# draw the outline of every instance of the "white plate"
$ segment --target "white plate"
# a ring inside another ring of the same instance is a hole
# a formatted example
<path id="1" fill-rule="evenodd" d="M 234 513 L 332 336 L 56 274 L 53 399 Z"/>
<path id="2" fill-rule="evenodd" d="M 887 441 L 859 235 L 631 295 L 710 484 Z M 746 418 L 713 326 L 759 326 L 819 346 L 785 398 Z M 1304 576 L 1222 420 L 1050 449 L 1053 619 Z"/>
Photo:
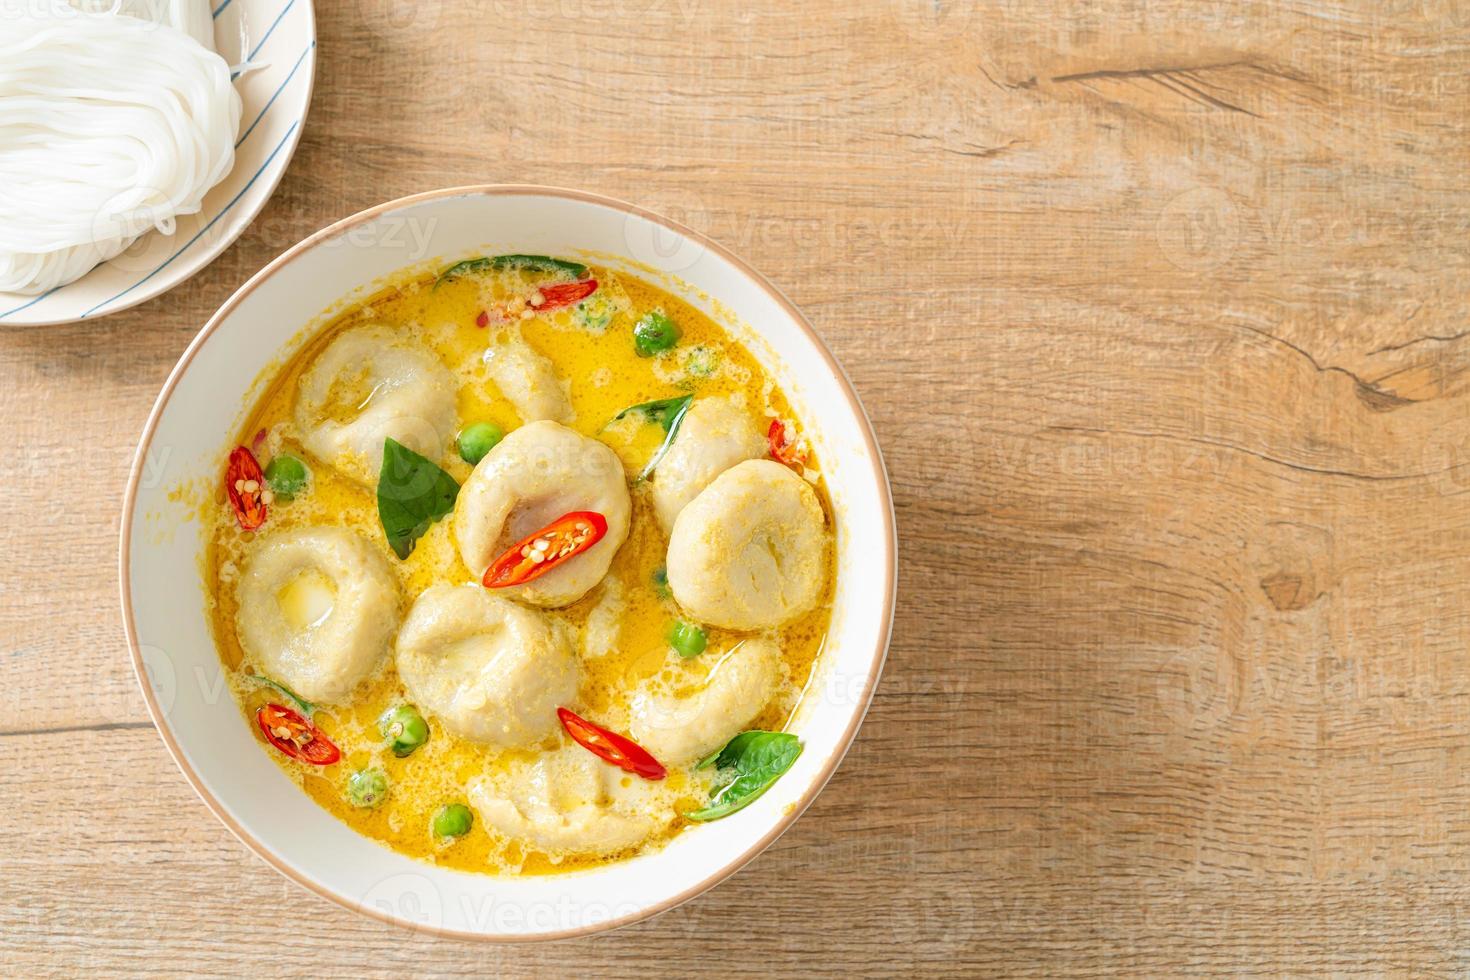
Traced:
<path id="1" fill-rule="evenodd" d="M 151 299 L 191 277 L 230 245 L 264 206 L 283 175 L 299 141 L 314 82 L 316 36 L 312 0 L 214 0 L 215 46 L 227 63 L 252 65 L 234 81 L 243 104 L 234 165 L 227 177 L 206 195 L 201 212 L 179 218 L 174 235 L 146 234 L 120 255 L 94 268 L 78 280 L 35 296 L 0 291 L 0 326 L 63 323 L 104 316 Z"/>
<path id="2" fill-rule="evenodd" d="M 775 287 L 731 253 L 694 232 L 627 204 L 583 193 L 548 188 L 492 186 L 438 191 L 387 204 L 334 224 L 271 262 L 225 303 L 186 350 L 159 397 L 140 442 L 123 507 L 120 572 L 124 623 L 145 699 L 164 741 L 185 775 L 217 816 L 263 859 L 305 887 L 357 911 L 443 935 L 501 940 L 545 939 L 591 933 L 666 910 L 719 882 L 776 839 L 809 804 L 840 762 L 869 704 L 887 649 L 896 589 L 896 540 L 889 488 L 873 433 L 850 384 L 805 318 Z M 791 728 L 805 744 L 798 762 L 763 797 L 727 819 L 686 829 L 660 851 L 592 870 L 558 875 L 493 878 L 418 862 L 358 834 L 304 794 L 260 747 L 226 686 L 207 620 L 200 559 L 202 532 L 196 502 L 216 494 L 229 438 L 241 425 L 261 372 L 308 341 L 323 312 L 406 266 L 433 267 L 491 251 L 580 256 L 655 279 L 735 332 L 781 384 L 815 444 L 835 509 L 837 578 L 829 636 Z"/>

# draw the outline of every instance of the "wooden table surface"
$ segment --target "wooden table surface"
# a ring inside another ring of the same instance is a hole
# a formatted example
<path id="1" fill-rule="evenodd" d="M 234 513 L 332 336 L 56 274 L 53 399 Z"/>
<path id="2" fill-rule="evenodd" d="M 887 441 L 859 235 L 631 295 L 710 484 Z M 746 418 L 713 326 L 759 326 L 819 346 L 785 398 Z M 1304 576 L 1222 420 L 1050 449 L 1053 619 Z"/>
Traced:
<path id="1" fill-rule="evenodd" d="M 188 284 L 131 311 L 85 326 L 0 329 L 6 571 L 0 579 L 0 788 L 0 963 L 6 974 L 519 975 L 626 977 L 786 974 L 1452 974 L 1470 970 L 1470 333 L 1466 310 L 1470 271 L 1470 5 L 1457 0 L 914 0 L 816 5 L 685 0 L 341 0 L 319 4 L 318 87 L 302 145 L 274 199 L 238 243 Z M 738 250 L 801 304 L 847 367 L 886 449 L 901 530 L 901 594 L 888 670 L 852 753 L 814 806 L 778 844 L 717 890 L 661 918 L 588 940 L 517 948 L 439 941 L 350 914 L 297 888 L 254 857 L 207 812 L 166 756 L 136 689 L 119 622 L 115 568 L 120 497 L 134 442 L 165 375 L 208 314 L 268 259 L 322 225 L 390 197 L 486 180 L 571 185 L 628 199 L 686 221 Z"/>

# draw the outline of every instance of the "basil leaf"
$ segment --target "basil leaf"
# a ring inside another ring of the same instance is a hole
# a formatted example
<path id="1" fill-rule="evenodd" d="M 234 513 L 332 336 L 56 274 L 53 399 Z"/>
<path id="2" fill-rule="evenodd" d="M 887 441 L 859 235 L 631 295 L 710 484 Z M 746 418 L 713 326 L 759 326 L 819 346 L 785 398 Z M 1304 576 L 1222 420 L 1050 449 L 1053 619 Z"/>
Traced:
<path id="1" fill-rule="evenodd" d="M 667 434 L 686 409 L 693 396 L 684 395 L 637 404 L 624 409 L 616 415 L 612 421 L 616 422 L 633 413 L 641 414 L 646 420 L 658 423 Z"/>
<path id="2" fill-rule="evenodd" d="M 589 269 L 583 264 L 540 255 L 509 254 L 491 257 L 480 257 L 464 260 L 449 267 L 438 275 L 433 288 L 437 289 L 444 282 L 491 268 L 498 270 L 513 269 L 531 269 L 544 272 L 562 274 L 578 279 L 585 278 Z"/>
<path id="3" fill-rule="evenodd" d="M 693 400 L 694 395 L 684 395 L 636 404 L 622 410 L 607 423 L 603 429 L 628 416 L 637 413 L 646 421 L 658 423 L 666 434 L 664 439 L 649 461 L 635 479 L 634 483 L 641 483 L 648 479 L 657 465 L 668 451 L 677 435 L 678 430 Z"/>
<path id="4" fill-rule="evenodd" d="M 493 257 L 490 261 L 491 266 L 497 270 L 514 269 L 530 269 L 543 272 L 564 274 L 576 279 L 587 278 L 588 267 L 580 263 L 542 255 L 508 254 Z"/>
<path id="5" fill-rule="evenodd" d="M 408 558 L 418 540 L 432 524 L 452 511 L 460 488 L 451 476 L 431 461 L 387 437 L 377 491 L 378 513 L 389 545 L 400 560 Z"/>
<path id="6" fill-rule="evenodd" d="M 459 262 L 442 271 L 436 278 L 432 289 L 436 289 L 445 282 L 473 273 L 480 272 L 490 267 L 491 259 L 487 257 L 480 257 Z"/>
<path id="7" fill-rule="evenodd" d="M 717 781 L 708 806 L 684 815 L 690 820 L 704 822 L 716 820 L 736 812 L 760 797 L 783 774 L 789 770 L 801 753 L 802 745 L 797 737 L 789 733 L 752 730 L 735 735 L 723 748 L 697 763 L 695 769 L 718 768 Z"/>
<path id="8" fill-rule="evenodd" d="M 666 435 L 663 441 L 638 476 L 636 482 L 642 482 L 648 479 L 657 465 L 668 451 L 676 437 L 679 428 L 692 402 L 693 396 L 688 395 L 675 400 L 676 406 L 666 416 L 659 419 L 659 424 L 664 428 Z"/>
<path id="9" fill-rule="evenodd" d="M 247 678 L 273 689 L 290 701 L 294 703 L 303 715 L 309 717 L 313 714 L 316 708 L 315 704 L 306 700 L 284 685 L 260 674 L 246 674 Z"/>

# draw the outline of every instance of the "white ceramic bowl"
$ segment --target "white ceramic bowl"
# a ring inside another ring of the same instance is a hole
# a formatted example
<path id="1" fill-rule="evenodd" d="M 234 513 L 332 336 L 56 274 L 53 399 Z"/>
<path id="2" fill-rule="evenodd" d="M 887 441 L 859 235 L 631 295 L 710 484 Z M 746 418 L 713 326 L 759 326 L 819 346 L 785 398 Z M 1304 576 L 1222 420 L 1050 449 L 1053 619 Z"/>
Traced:
<path id="1" fill-rule="evenodd" d="M 234 242 L 264 206 L 281 179 L 299 141 L 313 89 L 316 40 L 312 0 L 211 0 L 217 50 L 230 66 L 246 66 L 234 80 L 243 105 L 235 161 L 229 174 L 205 195 L 201 212 L 177 218 L 174 234 L 148 233 L 115 258 L 100 264 L 75 281 L 35 296 L 0 291 L 0 326 L 54 324 L 104 316 L 144 302 L 190 278 Z"/>
<path id="2" fill-rule="evenodd" d="M 292 248 L 247 282 L 201 330 L 170 376 L 145 427 L 129 481 L 122 520 L 120 566 L 123 614 L 128 640 L 148 708 L 170 752 L 207 805 L 241 840 L 283 873 L 319 894 L 377 917 L 446 935 L 504 940 L 544 939 L 589 933 L 657 914 L 718 883 L 776 839 L 814 798 L 844 756 L 870 701 L 886 654 L 896 589 L 896 536 L 888 484 L 873 433 L 848 380 L 806 320 L 771 284 L 729 252 L 694 232 L 628 204 L 573 191 L 521 186 L 488 186 L 438 191 L 392 202 L 339 222 Z M 758 801 L 725 820 L 688 829 L 659 852 L 591 871 L 520 879 L 469 874 L 414 861 L 357 834 L 313 803 L 259 747 L 227 690 L 206 619 L 200 572 L 201 530 L 186 501 L 209 494 L 222 473 L 227 440 L 239 426 L 260 372 L 305 341 L 321 314 L 401 268 L 494 251 L 590 256 L 615 267 L 637 260 L 649 274 L 732 329 L 780 380 L 817 445 L 836 511 L 837 585 L 831 634 L 794 726 L 806 746 L 797 764 Z M 182 485 L 196 493 L 170 494 Z"/>

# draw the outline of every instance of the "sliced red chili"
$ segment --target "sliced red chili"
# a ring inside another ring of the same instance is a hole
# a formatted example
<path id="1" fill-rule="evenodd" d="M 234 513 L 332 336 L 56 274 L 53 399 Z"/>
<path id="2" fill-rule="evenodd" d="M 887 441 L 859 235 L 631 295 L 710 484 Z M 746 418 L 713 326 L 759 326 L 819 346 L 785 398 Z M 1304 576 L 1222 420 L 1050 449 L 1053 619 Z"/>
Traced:
<path id="1" fill-rule="evenodd" d="M 577 511 L 566 514 L 513 545 L 487 568 L 482 581 L 486 588 L 503 588 L 527 583 L 593 546 L 604 536 L 607 530 L 607 522 L 602 514 L 590 511 Z"/>
<path id="2" fill-rule="evenodd" d="M 648 752 L 632 740 L 587 721 L 565 707 L 559 707 L 556 712 L 563 726 L 569 735 L 582 746 L 606 761 L 624 770 L 649 780 L 662 780 L 667 774 L 667 769 Z"/>
<path id="3" fill-rule="evenodd" d="M 326 766 L 339 761 L 341 753 L 337 746 L 297 712 L 278 704 L 270 703 L 259 708 L 256 715 L 258 725 L 269 743 L 288 757 L 319 766 Z"/>
<path id="4" fill-rule="evenodd" d="M 240 446 L 231 451 L 225 481 L 227 494 L 240 527 L 245 530 L 255 530 L 263 524 L 268 513 L 262 495 L 265 488 L 265 479 L 261 468 L 253 453 L 246 447 Z"/>
<path id="5" fill-rule="evenodd" d="M 477 327 L 482 328 L 487 328 L 489 321 L 489 315 L 488 311 L 481 311 L 478 315 L 475 322 Z"/>
<path id="6" fill-rule="evenodd" d="M 767 432 L 769 454 L 778 461 L 790 465 L 803 465 L 807 458 L 805 451 L 800 445 L 794 424 L 789 424 L 778 418 L 773 418 Z"/>
<path id="7" fill-rule="evenodd" d="M 599 284 L 594 278 L 580 281 L 539 286 L 537 290 L 541 296 L 541 301 L 527 304 L 533 309 L 543 311 L 563 307 L 582 300 L 597 290 Z"/>

